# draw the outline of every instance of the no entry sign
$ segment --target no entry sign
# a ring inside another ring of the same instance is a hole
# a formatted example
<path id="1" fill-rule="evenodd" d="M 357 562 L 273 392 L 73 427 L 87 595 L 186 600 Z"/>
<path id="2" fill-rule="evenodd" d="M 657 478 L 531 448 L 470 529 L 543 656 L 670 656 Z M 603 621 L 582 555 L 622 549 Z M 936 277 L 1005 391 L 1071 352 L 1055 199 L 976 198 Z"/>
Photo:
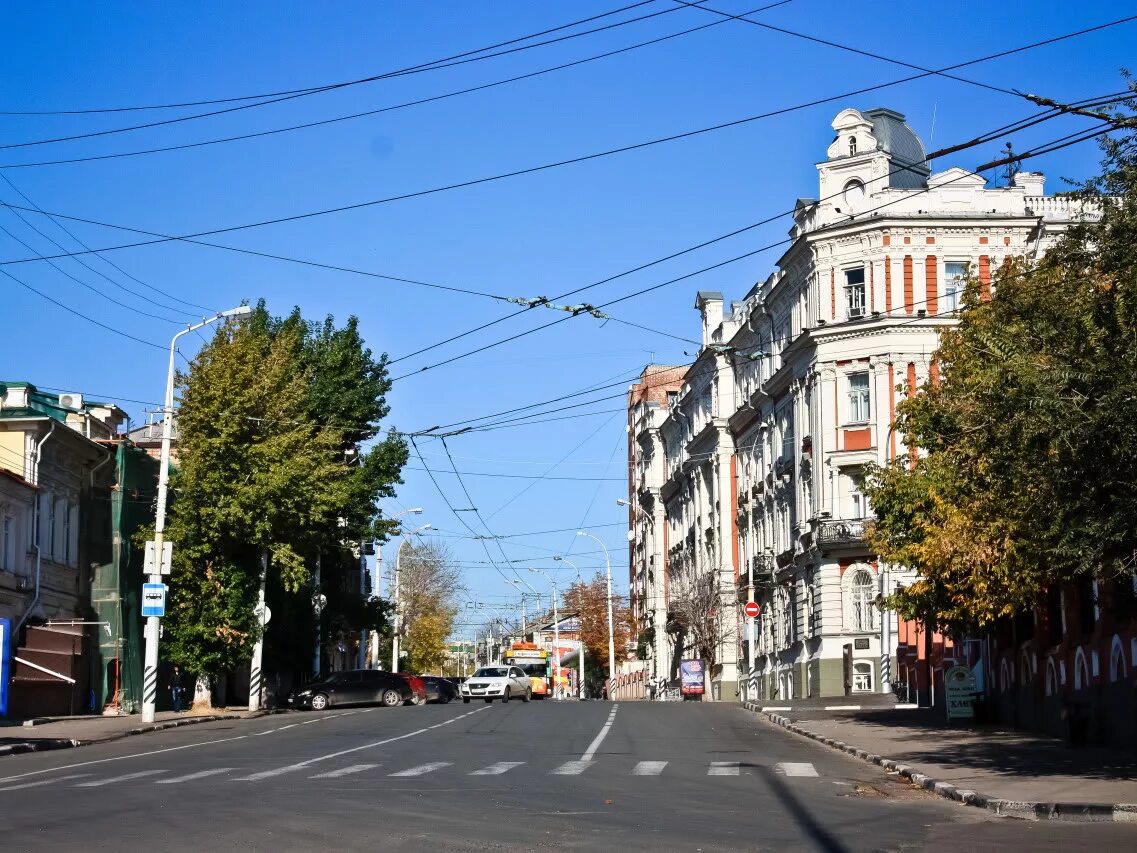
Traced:
<path id="1" fill-rule="evenodd" d="M 760 608 L 757 602 L 750 601 L 746 603 L 744 610 L 746 616 L 750 618 L 757 618 L 760 612 Z"/>

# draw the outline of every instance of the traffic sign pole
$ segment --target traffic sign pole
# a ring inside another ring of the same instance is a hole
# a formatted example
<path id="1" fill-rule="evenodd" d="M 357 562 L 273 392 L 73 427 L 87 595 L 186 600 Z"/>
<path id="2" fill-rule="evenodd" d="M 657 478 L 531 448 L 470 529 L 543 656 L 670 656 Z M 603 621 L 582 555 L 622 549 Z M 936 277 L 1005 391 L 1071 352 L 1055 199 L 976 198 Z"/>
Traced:
<path id="1" fill-rule="evenodd" d="M 756 684 L 755 678 L 756 654 L 755 620 L 759 610 L 758 606 L 754 599 L 753 558 L 748 561 L 748 600 L 746 606 L 748 645 L 748 673 L 746 695 L 748 700 L 753 701 L 757 698 L 753 695 Z"/>

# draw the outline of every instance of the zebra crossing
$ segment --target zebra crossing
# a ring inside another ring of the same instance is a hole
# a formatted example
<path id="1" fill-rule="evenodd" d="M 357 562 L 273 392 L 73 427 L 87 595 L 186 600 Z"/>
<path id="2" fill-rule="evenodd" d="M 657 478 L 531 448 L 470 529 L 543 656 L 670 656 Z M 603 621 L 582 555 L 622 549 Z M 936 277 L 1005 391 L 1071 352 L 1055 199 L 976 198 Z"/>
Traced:
<path id="1" fill-rule="evenodd" d="M 211 783 L 254 783 L 287 774 L 304 772 L 304 777 L 315 782 L 353 777 L 399 780 L 412 779 L 445 772 L 477 777 L 504 776 L 522 768 L 533 769 L 533 764 L 523 761 L 502 761 L 479 767 L 459 767 L 449 761 L 433 761 L 405 767 L 398 767 L 376 763 L 360 763 L 325 769 L 312 765 L 296 764 L 253 772 L 233 767 L 218 767 L 178 774 L 166 769 L 153 769 L 94 778 L 88 773 L 72 774 L 26 782 L 6 784 L 0 781 L 0 795 L 10 792 L 53 785 L 82 789 L 89 789 L 133 783 L 171 786 L 207 780 Z M 770 768 L 738 761 L 711 761 L 705 767 L 663 760 L 645 760 L 617 771 L 639 777 L 664 777 L 671 773 L 687 773 L 692 769 L 709 778 L 734 778 L 757 775 Z M 551 776 L 610 775 L 613 768 L 609 760 L 568 760 L 558 765 L 541 767 L 539 771 Z M 819 773 L 811 762 L 775 763 L 772 771 L 784 777 L 819 778 Z"/>

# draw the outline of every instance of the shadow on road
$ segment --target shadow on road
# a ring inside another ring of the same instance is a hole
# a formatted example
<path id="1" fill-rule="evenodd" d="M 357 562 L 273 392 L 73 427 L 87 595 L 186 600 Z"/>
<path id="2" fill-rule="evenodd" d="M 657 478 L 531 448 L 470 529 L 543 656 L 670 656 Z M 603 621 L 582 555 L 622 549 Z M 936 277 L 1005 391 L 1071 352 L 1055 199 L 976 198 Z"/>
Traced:
<path id="1" fill-rule="evenodd" d="M 789 788 L 784 779 L 769 768 L 755 764 L 742 764 L 741 766 L 755 768 L 758 776 L 764 780 L 772 792 L 785 808 L 787 814 L 793 818 L 803 831 L 815 844 L 817 849 L 829 853 L 844 853 L 848 849 L 818 822 L 810 811 Z"/>

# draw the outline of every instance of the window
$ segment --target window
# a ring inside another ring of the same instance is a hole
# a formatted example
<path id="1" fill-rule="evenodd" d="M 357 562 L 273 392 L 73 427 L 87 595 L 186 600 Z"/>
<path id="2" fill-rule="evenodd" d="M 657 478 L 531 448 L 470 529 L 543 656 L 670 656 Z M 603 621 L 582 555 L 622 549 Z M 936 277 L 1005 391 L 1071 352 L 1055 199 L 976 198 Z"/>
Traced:
<path id="1" fill-rule="evenodd" d="M 870 418 L 870 398 L 869 373 L 857 373 L 848 375 L 849 423 L 867 423 Z"/>
<path id="2" fill-rule="evenodd" d="M 63 550 L 64 562 L 68 565 L 72 565 L 72 538 L 71 534 L 72 528 L 70 507 L 65 505 L 64 510 L 63 537 Z"/>
<path id="3" fill-rule="evenodd" d="M 868 570 L 860 569 L 855 572 L 850 585 L 851 597 L 850 610 L 852 630 L 858 632 L 866 632 L 874 630 L 875 624 L 875 607 L 874 603 L 875 587 L 873 576 Z"/>
<path id="4" fill-rule="evenodd" d="M 678 391 L 667 391 L 667 402 L 668 408 L 673 408 L 677 404 L 678 398 Z"/>
<path id="5" fill-rule="evenodd" d="M 15 543 L 14 539 L 15 527 L 15 522 L 12 516 L 5 515 L 3 519 L 3 527 L 2 531 L 3 539 L 0 554 L 0 569 L 9 572 L 14 572 L 15 556 Z"/>
<path id="6" fill-rule="evenodd" d="M 945 286 L 944 307 L 946 311 L 954 313 L 958 310 L 960 299 L 965 285 L 968 267 L 966 263 L 949 262 L 945 264 Z"/>
<path id="7" fill-rule="evenodd" d="M 48 528 L 47 545 L 48 543 L 48 551 L 47 555 L 49 559 L 54 559 L 55 554 L 56 532 L 56 502 L 52 496 L 48 496 L 49 505 Z"/>
<path id="8" fill-rule="evenodd" d="M 865 285 L 865 276 L 864 267 L 845 270 L 845 293 L 847 314 L 848 318 L 859 318 L 865 315 L 866 296 Z"/>
<path id="9" fill-rule="evenodd" d="M 848 148 L 850 156 L 857 154 L 857 142 L 855 136 L 850 136 L 848 142 Z"/>
<path id="10" fill-rule="evenodd" d="M 871 662 L 862 661 L 853 663 L 853 692 L 872 692 L 873 688 L 873 679 L 872 666 Z"/>

